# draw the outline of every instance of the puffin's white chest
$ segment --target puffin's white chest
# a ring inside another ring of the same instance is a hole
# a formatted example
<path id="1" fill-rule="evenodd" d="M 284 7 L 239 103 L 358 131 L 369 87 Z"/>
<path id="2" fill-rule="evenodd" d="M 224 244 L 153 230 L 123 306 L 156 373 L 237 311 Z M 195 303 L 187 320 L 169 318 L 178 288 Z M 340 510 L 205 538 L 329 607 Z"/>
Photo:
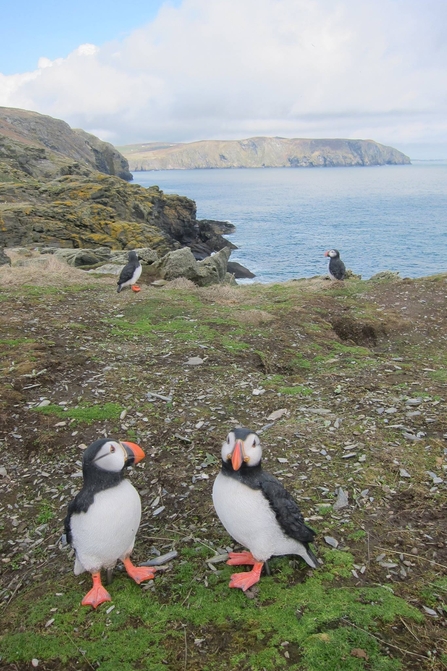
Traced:
<path id="1" fill-rule="evenodd" d="M 124 282 L 122 286 L 131 286 L 136 283 L 141 275 L 142 271 L 142 268 L 141 263 L 135 270 L 131 278 L 131 279 L 126 282 Z"/>
<path id="2" fill-rule="evenodd" d="M 277 521 L 274 513 L 261 491 L 252 489 L 232 478 L 219 473 L 213 486 L 213 501 L 215 509 L 223 525 L 229 534 L 239 543 L 249 549 L 258 561 L 265 561 L 273 555 L 296 554 L 304 555 L 305 549 L 301 543 L 285 535 Z"/>
<path id="3" fill-rule="evenodd" d="M 119 485 L 100 492 L 96 494 L 93 502 L 86 513 L 73 514 L 70 521 L 72 537 L 72 545 L 76 552 L 75 575 L 85 571 L 95 572 L 103 568 L 110 568 L 114 566 L 117 560 L 126 558 L 132 551 L 141 516 L 141 503 L 139 494 L 128 480 L 123 480 Z"/>

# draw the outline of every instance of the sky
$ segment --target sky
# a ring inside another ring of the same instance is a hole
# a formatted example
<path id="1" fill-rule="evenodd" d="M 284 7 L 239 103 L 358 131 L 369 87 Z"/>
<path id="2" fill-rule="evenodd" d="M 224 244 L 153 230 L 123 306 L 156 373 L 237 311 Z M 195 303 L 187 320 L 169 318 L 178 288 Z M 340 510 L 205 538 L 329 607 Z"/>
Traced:
<path id="1" fill-rule="evenodd" d="M 71 127 L 81 128 L 117 145 L 145 142 L 188 142 L 207 139 L 240 139 L 257 136 L 370 139 L 402 150 L 414 159 L 447 159 L 447 0 L 168 0 L 134 0 L 128 5 L 121 0 L 78 0 L 74 3 L 49 0 L 4 3 L 0 24 L 0 106 L 28 109 L 66 121 Z"/>

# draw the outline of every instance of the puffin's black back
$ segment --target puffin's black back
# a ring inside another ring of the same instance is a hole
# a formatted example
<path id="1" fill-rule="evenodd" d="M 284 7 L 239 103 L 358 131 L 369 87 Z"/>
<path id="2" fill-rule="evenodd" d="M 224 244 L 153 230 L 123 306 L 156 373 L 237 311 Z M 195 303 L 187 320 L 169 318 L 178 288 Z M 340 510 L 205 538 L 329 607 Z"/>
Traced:
<path id="1" fill-rule="evenodd" d="M 333 250 L 337 253 L 337 257 L 331 257 L 329 263 L 329 271 L 333 276 L 336 280 L 342 280 L 345 278 L 346 270 L 345 265 L 341 259 L 338 250 Z"/>
<path id="2" fill-rule="evenodd" d="M 125 466 L 121 471 L 117 472 L 106 471 L 96 466 L 93 461 L 97 453 L 105 443 L 113 439 L 108 438 L 98 440 L 93 443 L 84 451 L 83 460 L 83 476 L 84 480 L 82 489 L 69 504 L 67 515 L 64 521 L 64 528 L 68 543 L 71 543 L 71 538 L 70 519 L 73 514 L 86 513 L 91 505 L 94 501 L 94 496 L 99 492 L 118 485 L 124 479 Z"/>
<path id="3" fill-rule="evenodd" d="M 134 251 L 130 251 L 128 254 L 128 262 L 121 271 L 117 284 L 120 285 L 130 280 L 132 277 L 136 268 L 140 265 L 139 259 L 137 253 Z"/>

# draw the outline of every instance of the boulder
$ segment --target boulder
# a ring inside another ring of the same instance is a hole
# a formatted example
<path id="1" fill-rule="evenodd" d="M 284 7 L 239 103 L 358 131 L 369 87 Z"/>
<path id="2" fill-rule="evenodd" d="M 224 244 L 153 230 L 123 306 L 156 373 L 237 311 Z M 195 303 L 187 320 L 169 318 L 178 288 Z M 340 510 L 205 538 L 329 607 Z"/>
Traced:
<path id="1" fill-rule="evenodd" d="M 107 274 L 114 275 L 118 276 L 121 272 L 122 268 L 122 264 L 112 263 L 106 263 L 108 264 L 101 265 L 95 268 L 87 270 L 86 272 L 90 273 Z"/>
<path id="2" fill-rule="evenodd" d="M 11 260 L 9 256 L 5 254 L 4 249 L 2 248 L 0 248 L 0 266 L 3 265 L 11 265 Z"/>
<path id="3" fill-rule="evenodd" d="M 240 279 L 253 278 L 257 276 L 246 268 L 237 262 L 228 262 L 227 267 L 227 271 L 232 274 L 233 274 L 235 278 Z"/>
<path id="4" fill-rule="evenodd" d="M 229 259 L 232 250 L 228 247 L 224 247 L 218 252 L 197 263 L 199 271 L 199 277 L 195 282 L 200 286 L 206 286 L 210 284 L 223 283 L 226 279 L 228 259 Z"/>
<path id="5" fill-rule="evenodd" d="M 99 248 L 94 250 L 88 249 L 57 249 L 54 253 L 55 256 L 65 261 L 69 265 L 75 267 L 91 266 L 99 263 L 108 261 L 110 257 L 110 250 L 107 248 Z"/>
<path id="6" fill-rule="evenodd" d="M 182 277 L 190 280 L 199 286 L 207 286 L 213 284 L 226 282 L 227 264 L 231 251 L 228 247 L 224 247 L 223 249 L 212 256 L 198 262 L 189 248 L 186 247 L 181 249 L 170 252 L 152 265 L 152 272 L 156 273 L 160 278 L 169 281 Z"/>
<path id="7" fill-rule="evenodd" d="M 85 249 L 73 249 L 50 247 L 40 249 L 41 254 L 53 254 L 59 258 L 64 260 L 68 265 L 75 267 L 80 267 L 95 266 L 99 264 L 112 264 L 122 267 L 128 262 L 128 251 L 112 250 L 107 247 L 100 247 L 93 249 L 89 248 Z M 144 247 L 135 249 L 141 262 L 148 265 L 154 263 L 158 258 L 157 252 L 150 248 Z"/>
<path id="8" fill-rule="evenodd" d="M 150 248 L 136 248 L 134 250 L 137 254 L 140 261 L 143 265 L 145 264 L 150 265 L 158 260 L 158 255 L 156 251 Z M 116 251 L 112 250 L 110 253 L 110 258 L 109 262 L 114 264 L 118 264 L 125 265 L 128 260 L 128 251 Z"/>

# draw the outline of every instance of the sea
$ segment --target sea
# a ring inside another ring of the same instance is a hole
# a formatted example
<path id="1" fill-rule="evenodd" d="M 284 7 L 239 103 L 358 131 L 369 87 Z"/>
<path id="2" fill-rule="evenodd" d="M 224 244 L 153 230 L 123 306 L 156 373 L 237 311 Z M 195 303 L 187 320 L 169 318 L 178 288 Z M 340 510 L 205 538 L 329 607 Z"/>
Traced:
<path id="1" fill-rule="evenodd" d="M 447 161 L 415 161 L 410 165 L 390 166 L 314 168 L 211 169 L 134 172 L 134 182 L 145 187 L 157 184 L 164 193 L 186 196 L 196 202 L 198 219 L 211 219 L 230 222 L 236 226 L 235 233 L 226 237 L 238 248 L 232 252 L 231 258 L 251 270 L 256 276 L 254 280 L 238 280 L 239 283 L 252 282 L 269 283 L 326 274 L 328 260 L 324 255 L 326 250 L 337 248 L 347 268 L 366 279 L 382 271 L 397 271 L 401 277 L 417 278 L 447 271 Z"/>

